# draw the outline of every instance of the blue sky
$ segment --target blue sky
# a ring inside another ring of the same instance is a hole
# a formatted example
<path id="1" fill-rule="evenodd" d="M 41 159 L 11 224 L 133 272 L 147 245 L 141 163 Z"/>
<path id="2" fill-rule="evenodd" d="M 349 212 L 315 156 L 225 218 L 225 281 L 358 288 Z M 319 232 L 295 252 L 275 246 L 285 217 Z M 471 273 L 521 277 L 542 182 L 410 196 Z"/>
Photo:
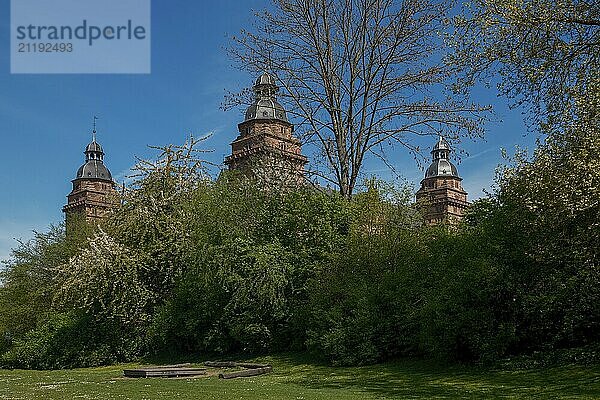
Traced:
<path id="1" fill-rule="evenodd" d="M 229 151 L 229 144 L 236 136 L 242 110 L 222 111 L 220 105 L 226 90 L 236 91 L 251 84 L 254 77 L 236 69 L 223 51 L 228 42 L 228 36 L 250 26 L 253 10 L 261 10 L 268 6 L 268 0 L 222 0 L 214 3 L 184 0 L 152 1 L 152 73 L 148 75 L 10 75 L 10 25 L 9 0 L 0 1 L 0 260 L 7 258 L 17 239 L 29 239 L 33 230 L 43 231 L 52 223 L 59 223 L 63 217 L 61 209 L 71 188 L 70 181 L 83 160 L 83 149 L 90 140 L 92 117 L 98 115 L 98 139 L 107 153 L 105 161 L 115 177 L 121 180 L 135 161 L 134 156 L 147 157 L 153 153 L 145 146 L 183 142 L 190 132 L 199 135 L 214 133 L 206 146 L 214 151 L 207 158 L 218 164 Z M 501 162 L 500 147 L 511 149 L 517 144 L 531 147 L 535 137 L 527 134 L 520 110 L 509 110 L 505 98 L 498 98 L 494 89 L 477 88 L 474 100 L 494 106 L 498 121 L 487 125 L 486 140 L 466 141 L 459 146 L 470 154 L 458 166 L 470 199 L 481 197 L 483 189 L 491 186 L 495 167 Z M 405 178 L 417 185 L 423 173 L 408 153 L 398 149 L 392 156 L 392 162 Z M 392 175 L 379 162 L 371 161 L 365 165 L 365 172 L 389 179 Z"/>

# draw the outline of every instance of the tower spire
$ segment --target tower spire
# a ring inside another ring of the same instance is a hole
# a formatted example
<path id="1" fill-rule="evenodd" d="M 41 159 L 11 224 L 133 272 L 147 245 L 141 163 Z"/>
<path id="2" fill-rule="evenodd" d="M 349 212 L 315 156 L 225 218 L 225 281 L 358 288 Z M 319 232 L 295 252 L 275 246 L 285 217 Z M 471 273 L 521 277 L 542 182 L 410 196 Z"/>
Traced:
<path id="1" fill-rule="evenodd" d="M 96 127 L 98 118 L 99 117 L 95 116 L 93 118 L 93 130 L 92 134 L 93 138 L 93 142 L 96 142 L 96 132 L 97 134 Z"/>

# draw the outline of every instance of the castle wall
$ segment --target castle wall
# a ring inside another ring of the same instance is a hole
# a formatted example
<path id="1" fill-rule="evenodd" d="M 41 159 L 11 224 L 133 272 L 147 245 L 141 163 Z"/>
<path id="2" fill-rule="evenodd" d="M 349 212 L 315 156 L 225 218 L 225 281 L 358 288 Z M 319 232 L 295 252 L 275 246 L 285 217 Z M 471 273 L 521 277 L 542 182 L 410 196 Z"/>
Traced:
<path id="1" fill-rule="evenodd" d="M 68 196 L 68 204 L 63 207 L 63 211 L 67 216 L 74 213 L 83 214 L 88 222 L 96 222 L 106 217 L 119 203 L 118 194 L 114 187 L 114 183 L 106 181 L 94 180 L 86 180 L 80 179 L 73 181 L 73 190 Z"/>

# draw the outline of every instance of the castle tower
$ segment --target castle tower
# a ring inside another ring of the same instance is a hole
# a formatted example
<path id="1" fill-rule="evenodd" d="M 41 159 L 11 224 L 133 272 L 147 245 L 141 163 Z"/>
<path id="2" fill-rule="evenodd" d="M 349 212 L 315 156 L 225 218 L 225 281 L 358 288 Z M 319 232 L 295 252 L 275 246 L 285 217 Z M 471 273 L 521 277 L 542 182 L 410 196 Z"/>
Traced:
<path id="1" fill-rule="evenodd" d="M 247 108 L 244 121 L 238 125 L 239 135 L 231 144 L 232 152 L 225 160 L 225 164 L 232 170 L 237 170 L 260 180 L 270 180 L 281 181 L 285 184 L 297 185 L 304 182 L 304 166 L 308 161 L 306 157 L 301 154 L 301 142 L 293 134 L 294 126 L 288 121 L 285 109 L 277 101 L 276 96 L 279 89 L 275 82 L 275 78 L 269 74 L 263 73 L 256 81 L 253 87 L 255 98 L 253 104 Z"/>
<path id="2" fill-rule="evenodd" d="M 104 163 L 104 152 L 100 144 L 96 142 L 96 130 L 94 129 L 92 142 L 88 144 L 84 152 L 85 156 L 85 163 L 81 166 L 77 172 L 76 178 L 72 180 L 73 188 L 71 192 L 68 196 L 68 204 L 63 207 L 63 211 L 68 219 L 70 215 L 77 214 L 84 215 L 87 221 L 93 223 L 97 222 L 104 217 L 119 204 L 117 191 L 115 189 L 115 185 L 110 172 Z"/>
<path id="3" fill-rule="evenodd" d="M 462 179 L 458 174 L 457 168 L 449 161 L 449 157 L 451 150 L 447 142 L 444 138 L 440 137 L 438 141 L 431 152 L 433 156 L 433 162 L 426 171 L 425 177 L 421 182 L 421 186 L 419 190 L 416 194 L 416 200 L 426 203 L 424 216 L 427 224 L 434 224 L 446 221 L 451 224 L 455 224 L 461 220 L 468 205 L 467 194 L 464 190 L 461 183 Z"/>

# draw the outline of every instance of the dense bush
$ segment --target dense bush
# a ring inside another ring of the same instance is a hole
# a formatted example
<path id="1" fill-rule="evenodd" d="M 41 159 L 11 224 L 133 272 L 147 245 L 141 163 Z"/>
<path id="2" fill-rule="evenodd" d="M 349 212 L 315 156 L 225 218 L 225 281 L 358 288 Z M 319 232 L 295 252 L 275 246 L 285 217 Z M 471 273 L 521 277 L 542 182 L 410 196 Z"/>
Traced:
<path id="1" fill-rule="evenodd" d="M 366 364 L 400 356 L 438 357 L 456 361 L 492 361 L 503 357 L 550 351 L 579 355 L 578 347 L 588 349 L 586 359 L 594 359 L 600 335 L 600 279 L 598 263 L 600 209 L 598 205 L 597 160 L 588 150 L 600 147 L 598 132 L 593 127 L 547 141 L 531 159 L 518 159 L 500 175 L 498 193 L 473 203 L 462 226 L 423 226 L 408 189 L 397 190 L 381 182 L 367 181 L 366 190 L 349 199 L 308 187 L 291 190 L 263 186 L 235 174 L 224 173 L 214 182 L 201 173 L 182 148 L 166 148 L 155 164 L 147 164 L 136 186 L 126 194 L 122 206 L 99 228 L 89 228 L 71 219 L 68 236 L 60 226 L 19 247 L 3 272 L 0 290 L 0 351 L 5 367 L 54 368 L 95 365 L 130 360 L 148 353 L 249 352 L 310 350 L 337 364 Z M 556 196 L 556 180 L 572 182 L 566 193 Z"/>
<path id="2" fill-rule="evenodd" d="M 520 157 L 500 175 L 498 193 L 473 203 L 463 225 L 452 229 L 427 227 L 394 231 L 378 230 L 368 235 L 358 231 L 350 235 L 344 252 L 335 256 L 329 269 L 320 273 L 311 292 L 311 321 L 309 325 L 309 347 L 339 364 L 369 363 L 396 356 L 424 355 L 464 361 L 492 361 L 502 357 L 540 352 L 554 352 L 578 348 L 596 348 L 600 334 L 600 271 L 598 264 L 600 221 L 598 160 L 589 149 L 600 147 L 597 115 L 587 115 L 578 122 L 580 129 L 560 137 L 552 137 L 538 148 L 532 159 Z M 557 187 L 558 182 L 569 182 L 568 186 Z"/>
<path id="3" fill-rule="evenodd" d="M 348 251 L 336 258 L 331 268 L 320 275 L 312 290 L 311 321 L 309 331 L 309 344 L 313 349 L 330 357 L 333 362 L 341 364 L 371 363 L 392 357 L 423 355 L 456 360 L 474 360 L 496 357 L 503 354 L 511 342 L 514 331 L 507 315 L 511 305 L 503 292 L 503 278 L 491 259 L 478 253 L 483 242 L 476 237 L 463 235 L 438 227 L 396 232 L 392 234 L 357 238 L 350 242 Z"/>
<path id="4" fill-rule="evenodd" d="M 2 356 L 2 365 L 11 368 L 44 369 L 52 369 L 99 366 L 130 360 L 142 354 L 139 339 L 120 329 L 118 325 L 105 323 L 93 320 L 90 316 L 83 313 L 71 311 L 67 313 L 52 313 L 34 329 L 28 332 L 22 337 L 16 340 L 11 349 Z"/>
<path id="5" fill-rule="evenodd" d="M 348 230 L 349 211 L 345 200 L 336 195 L 328 195 L 306 188 L 293 192 L 265 191 L 234 177 L 223 177 L 220 181 L 197 192 L 192 198 L 193 216 L 188 220 L 191 246 L 185 260 L 185 271 L 176 282 L 173 295 L 160 310 L 152 329 L 158 340 L 158 348 L 185 351 L 252 351 L 279 350 L 303 346 L 305 331 L 304 315 L 307 297 L 307 281 L 315 275 L 316 267 L 330 256 L 341 245 Z"/>

